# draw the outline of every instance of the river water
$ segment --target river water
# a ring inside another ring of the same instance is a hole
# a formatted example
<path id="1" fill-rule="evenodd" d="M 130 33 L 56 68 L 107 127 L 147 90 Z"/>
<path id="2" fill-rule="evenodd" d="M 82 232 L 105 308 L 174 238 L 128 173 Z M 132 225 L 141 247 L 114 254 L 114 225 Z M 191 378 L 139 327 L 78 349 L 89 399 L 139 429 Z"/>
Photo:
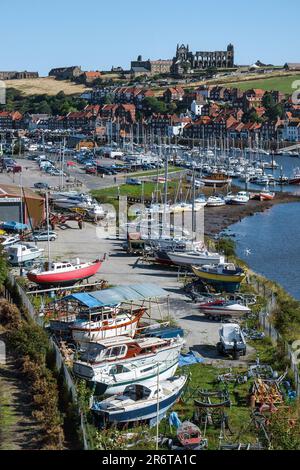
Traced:
<path id="1" fill-rule="evenodd" d="M 237 254 L 240 258 L 245 260 L 250 267 L 256 272 L 261 274 L 272 280 L 277 282 L 296 298 L 300 301 L 300 203 L 288 203 L 273 206 L 272 208 L 262 213 L 258 213 L 241 221 L 229 227 L 227 233 L 235 236 Z"/>

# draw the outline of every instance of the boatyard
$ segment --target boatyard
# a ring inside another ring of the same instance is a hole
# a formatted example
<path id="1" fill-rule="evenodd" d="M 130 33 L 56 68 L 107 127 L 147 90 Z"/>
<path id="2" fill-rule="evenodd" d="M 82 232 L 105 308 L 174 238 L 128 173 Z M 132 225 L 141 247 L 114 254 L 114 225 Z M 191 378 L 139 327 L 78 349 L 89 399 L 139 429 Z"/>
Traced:
<path id="1" fill-rule="evenodd" d="M 133 444 L 129 438 L 140 428 L 149 448 L 178 449 L 272 448 L 272 444 L 267 422 L 270 413 L 279 412 L 281 405 L 295 401 L 300 386 L 298 370 L 293 361 L 289 364 L 282 358 L 268 338 L 268 314 L 277 309 L 274 291 L 235 256 L 234 239 L 226 229 L 246 217 L 269 209 L 276 204 L 298 202 L 299 196 L 286 191 L 271 191 L 267 183 L 265 189 L 241 190 L 238 181 L 248 165 L 252 168 L 265 167 L 259 159 L 250 165 L 246 157 L 219 157 L 207 150 L 202 151 L 203 162 L 190 168 L 190 152 L 173 166 L 167 153 L 162 164 L 156 155 L 156 171 L 144 169 L 138 179 L 132 171 L 136 162 L 124 173 L 124 168 L 115 174 L 109 170 L 107 157 L 100 156 L 96 166 L 102 170 L 102 177 L 84 170 L 91 155 L 77 151 L 64 163 L 61 153 L 46 158 L 38 150 L 11 163 L 22 171 L 6 171 L 0 176 L 3 182 L 2 229 L 1 241 L 10 272 L 10 283 L 5 290 L 6 297 L 14 296 L 13 284 L 31 317 L 48 336 L 58 363 L 63 366 L 65 383 L 81 413 L 81 430 L 84 448 L 98 448 L 115 432 L 120 439 L 129 439 L 127 446 L 139 447 L 137 437 Z M 24 186 L 37 195 L 44 223 L 33 222 L 27 198 L 33 194 L 23 191 Z M 114 211 L 124 202 L 127 188 L 136 188 L 128 198 L 131 209 L 128 219 Z M 229 177 L 229 173 L 243 164 L 244 169 Z M 82 393 L 89 401 L 80 402 Z M 122 166 L 125 160 L 120 159 L 116 164 Z"/>

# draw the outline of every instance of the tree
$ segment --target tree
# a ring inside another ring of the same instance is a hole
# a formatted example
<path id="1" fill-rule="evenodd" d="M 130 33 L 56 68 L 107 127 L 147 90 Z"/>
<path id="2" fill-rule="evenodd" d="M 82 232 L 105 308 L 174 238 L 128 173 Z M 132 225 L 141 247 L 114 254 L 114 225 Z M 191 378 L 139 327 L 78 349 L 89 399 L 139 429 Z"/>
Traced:
<path id="1" fill-rule="evenodd" d="M 217 70 L 218 71 L 216 67 L 212 66 L 211 66 L 207 68 L 206 71 L 206 76 L 208 77 L 212 77 L 217 74 Z"/>
<path id="2" fill-rule="evenodd" d="M 154 97 L 147 97 L 144 99 L 143 106 L 145 110 L 146 110 L 148 115 L 149 114 L 156 113 L 163 114 L 167 112 L 167 105 L 162 101 Z"/>
<path id="3" fill-rule="evenodd" d="M 242 120 L 245 123 L 259 123 L 263 122 L 263 118 L 259 116 L 254 108 L 252 108 L 244 113 Z"/>
<path id="4" fill-rule="evenodd" d="M 266 93 L 263 98 L 262 103 L 266 110 L 275 106 L 275 101 L 273 95 L 270 93 Z"/>
<path id="5" fill-rule="evenodd" d="M 266 116 L 269 118 L 267 119 L 274 121 L 278 119 L 276 118 L 282 117 L 284 112 L 283 106 L 280 104 L 275 104 L 277 105 L 273 106 L 266 110 Z"/>

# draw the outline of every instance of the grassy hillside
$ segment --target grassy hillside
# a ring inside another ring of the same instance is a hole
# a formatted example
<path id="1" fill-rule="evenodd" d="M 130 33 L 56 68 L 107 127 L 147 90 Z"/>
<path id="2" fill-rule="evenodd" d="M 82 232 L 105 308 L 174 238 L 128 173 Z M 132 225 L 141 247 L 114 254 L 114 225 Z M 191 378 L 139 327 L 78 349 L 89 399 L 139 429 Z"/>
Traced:
<path id="1" fill-rule="evenodd" d="M 69 81 L 58 81 L 51 77 L 46 77 L 44 78 L 31 79 L 13 80 L 9 80 L 5 81 L 6 87 L 9 88 L 13 88 L 21 92 L 25 95 L 40 95 L 42 94 L 55 95 L 61 91 L 62 91 L 67 95 L 79 94 L 89 89 L 85 85 L 81 85 L 73 83 Z"/>
<path id="2" fill-rule="evenodd" d="M 263 78 L 252 80 L 243 81 L 235 82 L 228 84 L 228 86 L 235 87 L 239 88 L 244 91 L 248 89 L 253 88 L 262 89 L 268 91 L 280 91 L 287 94 L 292 94 L 294 90 L 292 87 L 293 82 L 300 79 L 300 74 L 297 74 L 289 76 L 283 76 L 268 78 Z"/>

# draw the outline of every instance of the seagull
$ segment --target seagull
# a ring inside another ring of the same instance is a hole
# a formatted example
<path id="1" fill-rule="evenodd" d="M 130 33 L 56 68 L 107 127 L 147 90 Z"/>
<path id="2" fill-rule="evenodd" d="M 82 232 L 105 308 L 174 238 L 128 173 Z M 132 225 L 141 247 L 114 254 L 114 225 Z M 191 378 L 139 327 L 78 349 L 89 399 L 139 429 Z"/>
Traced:
<path id="1" fill-rule="evenodd" d="M 245 249 L 245 253 L 247 257 L 248 256 L 252 254 L 251 250 L 249 249 Z"/>

